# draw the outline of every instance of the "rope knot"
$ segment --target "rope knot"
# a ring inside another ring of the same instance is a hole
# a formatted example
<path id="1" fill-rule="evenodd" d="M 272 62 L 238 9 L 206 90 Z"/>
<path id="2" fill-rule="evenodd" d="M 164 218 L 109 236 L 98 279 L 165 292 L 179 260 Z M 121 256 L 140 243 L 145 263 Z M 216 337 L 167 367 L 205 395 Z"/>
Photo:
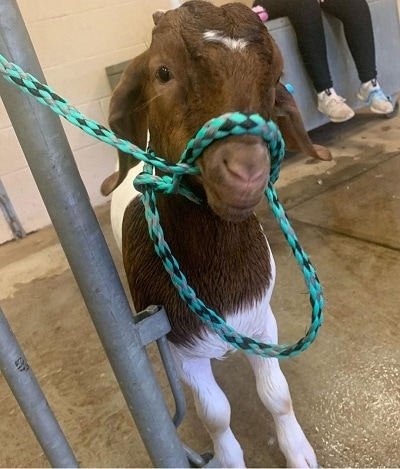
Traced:
<path id="1" fill-rule="evenodd" d="M 189 189 L 185 185 L 181 183 L 181 175 L 173 175 L 172 177 L 168 175 L 159 176 L 154 174 L 154 167 L 150 164 L 145 164 L 143 172 L 137 175 L 133 182 L 135 189 L 143 194 L 147 191 L 151 190 L 155 192 L 159 192 L 165 194 L 180 194 L 197 204 L 199 204 L 203 201 L 198 197 Z"/>

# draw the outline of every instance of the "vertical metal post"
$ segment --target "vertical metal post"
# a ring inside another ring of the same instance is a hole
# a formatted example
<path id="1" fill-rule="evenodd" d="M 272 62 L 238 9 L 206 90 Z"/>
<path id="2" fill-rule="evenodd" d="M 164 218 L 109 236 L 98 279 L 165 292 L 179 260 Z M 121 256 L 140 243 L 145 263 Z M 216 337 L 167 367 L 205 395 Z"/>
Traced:
<path id="1" fill-rule="evenodd" d="M 0 309 L 0 369 L 41 446 L 49 461 L 53 467 L 79 467 L 77 462 L 65 437 L 28 363 L 26 358 L 13 333 L 1 308 Z"/>
<path id="2" fill-rule="evenodd" d="M 81 179 L 59 118 L 50 109 L 46 108 L 0 79 L 0 93 L 18 138 L 62 245 L 117 379 L 153 464 L 158 467 L 188 467 L 188 462 L 154 374 L 147 353 L 141 343 L 125 293 Z M 15 0 L 1 0 L 0 5 L 0 53 L 44 82 L 44 77 L 18 7 Z"/>
<path id="3" fill-rule="evenodd" d="M 3 184 L 0 179 L 0 209 L 3 213 L 4 217 L 10 228 L 15 239 L 20 239 L 27 235 L 26 234 L 24 229 L 17 215 L 14 210 L 7 193 Z"/>

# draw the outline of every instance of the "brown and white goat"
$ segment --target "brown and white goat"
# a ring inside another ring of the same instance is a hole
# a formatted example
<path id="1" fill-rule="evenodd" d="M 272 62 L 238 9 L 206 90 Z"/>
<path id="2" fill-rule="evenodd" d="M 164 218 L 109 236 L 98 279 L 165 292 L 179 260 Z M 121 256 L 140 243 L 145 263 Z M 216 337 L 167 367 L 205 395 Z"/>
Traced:
<path id="1" fill-rule="evenodd" d="M 258 113 L 266 119 L 277 119 L 287 144 L 317 158 L 330 159 L 329 150 L 313 147 L 304 129 L 299 112 L 292 97 L 279 82 L 282 72 L 282 58 L 276 45 L 257 15 L 244 5 L 235 2 L 218 8 L 203 0 L 192 0 L 175 10 L 154 13 L 155 26 L 150 47 L 128 66 L 112 98 L 110 108 L 110 126 L 117 134 L 144 149 L 149 131 L 151 147 L 157 155 L 177 163 L 188 141 L 207 120 L 228 112 Z M 199 297 L 239 332 L 272 343 L 277 343 L 277 325 L 269 304 L 275 280 L 275 264 L 267 241 L 254 212 L 264 193 L 270 169 L 269 151 L 263 140 L 257 136 L 229 136 L 209 146 L 197 162 L 202 174 L 183 178 L 186 184 L 206 202 L 199 206 L 179 195 L 157 195 L 157 204 L 166 238 L 185 275 Z M 143 207 L 132 186 L 132 168 L 136 163 L 132 157 L 120 153 L 119 171 L 103 181 L 102 192 L 108 194 L 114 191 L 111 211 L 114 233 L 122 251 L 124 264 L 135 308 L 139 311 L 151 304 L 165 305 L 172 328 L 169 339 L 181 378 L 193 391 L 198 413 L 213 439 L 215 454 L 224 467 L 244 467 L 243 453 L 230 428 L 230 404 L 213 377 L 210 360 L 223 358 L 232 348 L 204 326 L 180 298 L 155 251 L 148 233 Z M 277 360 L 247 356 L 256 376 L 258 395 L 274 417 L 280 447 L 290 467 L 317 467 L 316 457 L 293 412 L 288 386 Z"/>

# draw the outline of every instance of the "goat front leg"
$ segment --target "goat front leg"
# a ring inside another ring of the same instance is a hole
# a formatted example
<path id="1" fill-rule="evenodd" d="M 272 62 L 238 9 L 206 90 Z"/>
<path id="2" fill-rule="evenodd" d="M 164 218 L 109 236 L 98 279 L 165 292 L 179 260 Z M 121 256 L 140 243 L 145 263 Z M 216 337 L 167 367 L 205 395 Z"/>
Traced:
<path id="1" fill-rule="evenodd" d="M 248 358 L 255 374 L 258 394 L 265 407 L 271 412 L 275 422 L 279 446 L 286 459 L 287 467 L 300 468 L 318 467 L 316 456 L 313 449 L 307 439 L 295 416 L 292 406 L 291 398 L 287 382 L 281 370 L 277 359 L 271 358 L 267 359 L 262 357 L 249 355 Z M 265 335 L 259 339 L 277 344 L 278 338 L 276 320 L 270 307 L 268 307 Z"/>
<path id="2" fill-rule="evenodd" d="M 205 358 L 197 358 L 189 357 L 185 354 L 185 350 L 172 345 L 171 348 L 181 378 L 192 390 L 198 415 L 208 431 L 213 441 L 215 455 L 222 467 L 245 467 L 243 456 L 243 452 L 230 427 L 230 418 L 231 412 L 230 405 L 226 396 L 216 382 L 212 371 L 210 359 Z"/>

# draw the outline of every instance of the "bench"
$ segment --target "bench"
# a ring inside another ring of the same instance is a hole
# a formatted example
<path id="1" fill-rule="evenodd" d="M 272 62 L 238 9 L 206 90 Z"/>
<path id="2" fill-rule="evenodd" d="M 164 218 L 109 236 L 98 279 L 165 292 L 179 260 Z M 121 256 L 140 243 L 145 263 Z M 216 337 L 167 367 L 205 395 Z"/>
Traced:
<path id="1" fill-rule="evenodd" d="M 284 58 L 285 72 L 282 81 L 294 85 L 294 97 L 300 109 L 306 129 L 311 130 L 329 122 L 329 118 L 317 110 L 317 97 L 311 82 L 304 67 L 297 45 L 296 36 L 289 20 L 285 17 L 266 22 L 266 26 L 279 46 Z M 367 0 L 370 8 L 373 22 L 377 61 L 378 79 L 383 89 L 388 95 L 393 96 L 400 91 L 400 26 L 397 0 Z M 347 103 L 355 110 L 365 106 L 363 102 L 357 101 L 357 94 L 360 84 L 356 69 L 345 39 L 342 24 L 339 20 L 324 14 L 324 22 L 328 52 L 328 58 L 335 89 L 339 94 L 347 99 Z M 112 90 L 116 86 L 123 71 L 129 62 L 127 61 L 105 68 Z"/>
<path id="2" fill-rule="evenodd" d="M 294 97 L 300 109 L 306 129 L 311 130 L 329 122 L 329 117 L 317 111 L 317 97 L 311 81 L 307 73 L 298 50 L 296 36 L 289 20 L 285 17 L 272 20 L 265 24 L 279 46 L 284 58 L 284 67 L 285 71 L 282 81 L 294 85 Z M 391 96 L 400 91 L 400 27 L 397 0 L 367 0 L 370 7 L 374 31 L 378 77 L 380 85 L 387 95 Z M 335 89 L 339 95 L 345 97 L 349 106 L 355 110 L 365 106 L 365 104 L 357 99 L 357 94 L 360 84 L 356 69 L 345 39 L 342 24 L 339 20 L 325 14 L 323 19 L 331 74 Z"/>

